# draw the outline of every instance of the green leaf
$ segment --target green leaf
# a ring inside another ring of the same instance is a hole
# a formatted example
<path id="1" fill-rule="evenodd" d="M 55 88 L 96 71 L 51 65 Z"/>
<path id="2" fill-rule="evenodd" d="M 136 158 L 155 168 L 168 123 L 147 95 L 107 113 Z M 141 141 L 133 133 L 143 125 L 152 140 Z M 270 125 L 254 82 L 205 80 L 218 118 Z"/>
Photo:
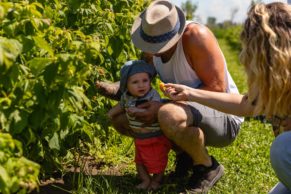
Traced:
<path id="1" fill-rule="evenodd" d="M 91 130 L 90 129 L 88 124 L 86 123 L 87 126 L 85 126 L 82 128 L 82 132 L 85 133 L 90 140 L 91 141 L 93 141 L 94 137 L 94 136 Z"/>
<path id="2" fill-rule="evenodd" d="M 91 105 L 90 101 L 84 93 L 83 89 L 79 87 L 73 87 L 73 88 L 68 90 L 68 92 L 71 96 L 70 95 L 69 99 L 73 106 L 81 111 L 82 109 L 82 103 L 84 103 L 87 107 L 91 109 L 92 108 Z"/>
<path id="3" fill-rule="evenodd" d="M 8 185 L 6 185 L 10 182 L 10 178 L 7 172 L 3 166 L 1 164 L 0 167 L 0 191 L 5 192 L 3 193 L 8 193 L 10 192 L 5 189 L 8 189 Z"/>
<path id="4" fill-rule="evenodd" d="M 37 29 L 37 27 L 36 29 L 32 23 L 32 20 L 28 20 L 30 21 L 26 21 L 24 24 L 24 28 L 25 34 L 29 34 L 30 35 L 35 34 L 35 33 Z"/>
<path id="5" fill-rule="evenodd" d="M 72 43 L 71 43 L 73 47 L 77 49 L 77 50 L 81 48 L 81 47 L 84 43 L 81 41 L 72 41 Z"/>
<path id="6" fill-rule="evenodd" d="M 111 45 L 108 45 L 107 50 L 108 54 L 111 55 L 113 54 L 113 49 Z"/>
<path id="7" fill-rule="evenodd" d="M 14 111 L 10 114 L 9 119 L 11 119 L 13 124 L 12 126 L 14 127 L 10 128 L 10 132 L 13 134 L 17 134 L 21 133 L 23 129 L 27 126 L 28 120 L 28 113 L 24 111 L 14 110 L 16 111 Z"/>
<path id="8" fill-rule="evenodd" d="M 47 41 L 39 36 L 33 36 L 33 40 L 34 40 L 36 45 L 41 49 L 45 50 L 50 56 L 54 56 L 54 52 L 50 45 L 49 45 Z"/>
<path id="9" fill-rule="evenodd" d="M 32 144 L 30 143 L 35 143 L 37 141 L 36 136 L 34 133 L 34 131 L 30 128 L 28 128 L 28 133 L 25 133 L 25 135 L 28 141 L 24 143 L 27 145 Z"/>
<path id="10" fill-rule="evenodd" d="M 49 138 L 48 144 L 49 142 L 49 147 L 52 149 L 60 150 L 60 146 L 58 134 L 56 132 L 52 135 L 54 136 L 50 139 Z"/>
<path id="11" fill-rule="evenodd" d="M 123 44 L 124 44 L 122 40 L 120 38 L 116 37 L 117 38 L 112 38 L 110 41 L 110 45 L 112 45 L 113 55 L 114 58 L 118 58 L 123 49 Z"/>
<path id="12" fill-rule="evenodd" d="M 33 89 L 34 93 L 35 97 L 36 95 L 36 100 L 35 104 L 38 104 L 39 107 L 35 107 L 35 110 L 39 110 L 44 107 L 46 106 L 47 100 L 47 92 L 44 87 L 40 82 L 39 82 L 35 84 Z"/>
<path id="13" fill-rule="evenodd" d="M 0 66 L 4 64 L 4 67 L 5 65 L 7 69 L 10 68 L 18 56 L 21 52 L 22 50 L 22 46 L 17 40 L 0 37 Z"/>
<path id="14" fill-rule="evenodd" d="M 91 42 L 90 45 L 91 48 L 96 50 L 96 51 L 100 52 L 100 43 L 96 42 Z"/>
<path id="15" fill-rule="evenodd" d="M 57 111 L 57 106 L 58 108 L 60 104 L 63 97 L 64 92 L 64 88 L 62 87 L 60 87 L 56 90 L 54 90 L 49 93 L 48 94 L 48 98 L 46 106 L 46 109 L 52 111 Z"/>
<path id="16" fill-rule="evenodd" d="M 68 125 L 69 121 L 69 117 L 71 113 L 69 112 L 63 112 L 60 117 L 60 128 L 63 130 L 70 127 Z M 61 133 L 61 137 L 62 139 L 62 135 Z"/>
<path id="17" fill-rule="evenodd" d="M 45 68 L 46 67 L 52 63 L 53 61 L 53 59 L 49 58 L 34 58 L 28 62 L 28 64 L 32 72 L 35 76 L 37 76 L 41 74 Z"/>
<path id="18" fill-rule="evenodd" d="M 114 33 L 114 31 L 111 24 L 110 24 L 106 22 L 105 24 L 110 31 L 110 33 Z"/>
<path id="19" fill-rule="evenodd" d="M 68 136 L 70 132 L 69 129 L 65 129 L 65 130 L 60 131 L 60 139 L 63 140 L 67 137 L 67 134 Z"/>
<path id="20" fill-rule="evenodd" d="M 34 110 L 30 115 L 29 117 L 29 121 L 31 125 L 33 128 L 37 128 L 40 127 L 45 120 L 45 110 L 38 106 L 35 106 Z"/>
<path id="21" fill-rule="evenodd" d="M 23 46 L 23 52 L 25 53 L 31 50 L 34 46 L 35 45 L 33 40 L 32 40 L 30 36 L 28 36 L 20 35 L 21 42 Z"/>
<path id="22" fill-rule="evenodd" d="M 58 71 L 58 64 L 53 63 L 51 64 L 46 67 L 44 73 L 43 71 L 44 79 L 47 85 L 49 85 L 54 81 Z"/>

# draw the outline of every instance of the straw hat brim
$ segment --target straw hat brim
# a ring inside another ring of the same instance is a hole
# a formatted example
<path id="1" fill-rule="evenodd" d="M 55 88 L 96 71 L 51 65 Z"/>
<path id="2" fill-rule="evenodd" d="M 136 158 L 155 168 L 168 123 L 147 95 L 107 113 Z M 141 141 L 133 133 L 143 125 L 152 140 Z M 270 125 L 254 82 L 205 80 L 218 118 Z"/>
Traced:
<path id="1" fill-rule="evenodd" d="M 163 53 L 173 47 L 178 41 L 183 34 L 183 33 L 185 29 L 186 25 L 185 17 L 183 12 L 179 7 L 175 6 L 177 11 L 180 22 L 180 28 L 176 34 L 168 41 L 167 41 L 160 43 L 151 43 L 144 41 L 140 35 L 141 22 L 145 15 L 145 11 L 140 14 L 135 20 L 132 27 L 131 32 L 131 36 L 133 44 L 138 48 L 145 52 L 153 54 Z"/>

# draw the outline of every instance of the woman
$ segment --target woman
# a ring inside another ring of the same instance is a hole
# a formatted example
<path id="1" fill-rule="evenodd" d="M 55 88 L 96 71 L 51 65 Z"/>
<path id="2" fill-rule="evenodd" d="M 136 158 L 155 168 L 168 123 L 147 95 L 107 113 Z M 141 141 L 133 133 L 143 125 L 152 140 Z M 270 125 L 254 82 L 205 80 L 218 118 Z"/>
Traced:
<path id="1" fill-rule="evenodd" d="M 250 9 L 241 34 L 242 50 L 240 57 L 241 62 L 245 67 L 249 90 L 247 95 L 221 93 L 195 89 L 186 86 L 174 84 L 165 84 L 163 91 L 167 96 L 173 100 L 184 100 L 194 101 L 211 107 L 226 113 L 242 116 L 249 116 L 264 115 L 271 121 L 276 138 L 272 144 L 270 156 L 272 166 L 277 176 L 281 182 L 273 188 L 272 193 L 291 193 L 291 110 L 291 16 L 291 6 L 285 3 L 275 2 L 276 3 L 264 4 L 260 3 L 255 5 Z"/>

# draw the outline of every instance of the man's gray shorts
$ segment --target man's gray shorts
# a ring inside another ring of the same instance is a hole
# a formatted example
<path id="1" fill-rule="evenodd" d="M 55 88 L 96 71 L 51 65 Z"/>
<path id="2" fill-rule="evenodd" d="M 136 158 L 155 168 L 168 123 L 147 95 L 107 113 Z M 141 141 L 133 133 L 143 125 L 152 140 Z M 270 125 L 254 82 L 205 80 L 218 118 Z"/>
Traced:
<path id="1" fill-rule="evenodd" d="M 226 146 L 232 143 L 238 134 L 239 133 L 240 125 L 243 121 L 243 118 L 232 115 L 226 114 L 198 103 L 192 102 L 185 102 L 189 106 L 193 115 L 193 125 L 202 129 L 204 133 L 205 137 L 205 143 L 207 146 L 222 147 Z"/>

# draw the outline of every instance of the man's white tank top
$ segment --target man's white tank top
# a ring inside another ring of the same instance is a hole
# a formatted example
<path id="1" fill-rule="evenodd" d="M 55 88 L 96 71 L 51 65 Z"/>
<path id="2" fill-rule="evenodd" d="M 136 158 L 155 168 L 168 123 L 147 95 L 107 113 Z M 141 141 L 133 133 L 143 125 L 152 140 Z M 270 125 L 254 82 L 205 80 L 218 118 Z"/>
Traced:
<path id="1" fill-rule="evenodd" d="M 165 83 L 174 83 L 186 85 L 193 88 L 198 88 L 203 84 L 201 80 L 199 78 L 196 73 L 188 63 L 184 53 L 182 42 L 182 38 L 180 38 L 179 43 L 178 41 L 177 47 L 173 55 L 169 61 L 165 63 L 163 63 L 160 57 L 153 57 L 153 62 L 161 80 Z M 239 93 L 237 87 L 227 69 L 225 58 L 224 59 L 224 67 L 225 77 L 227 85 L 226 92 L 229 93 Z M 220 52 L 222 53 L 221 49 Z"/>

